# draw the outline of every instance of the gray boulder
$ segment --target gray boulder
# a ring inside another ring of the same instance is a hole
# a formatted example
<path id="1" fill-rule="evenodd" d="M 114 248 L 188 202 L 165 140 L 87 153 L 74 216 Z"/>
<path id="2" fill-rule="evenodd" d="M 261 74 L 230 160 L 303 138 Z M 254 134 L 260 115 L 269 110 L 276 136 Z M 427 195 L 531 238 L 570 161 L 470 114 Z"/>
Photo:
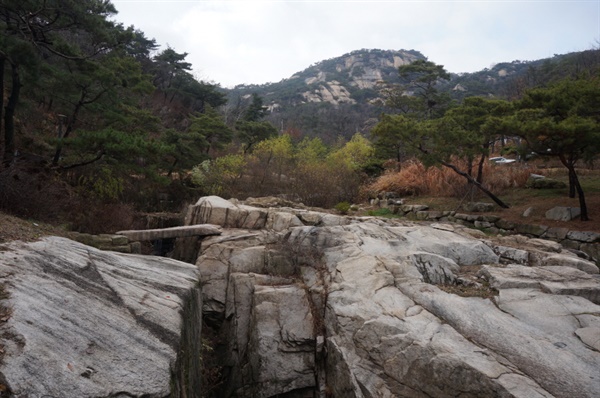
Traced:
<path id="1" fill-rule="evenodd" d="M 550 220 L 565 221 L 569 221 L 581 215 L 581 209 L 572 207 L 565 207 L 557 206 L 545 212 L 545 218 Z"/>
<path id="2" fill-rule="evenodd" d="M 179 386 L 178 380 L 171 380 L 171 372 L 175 373 L 182 326 L 181 313 L 184 308 L 194 308 L 197 272 L 193 265 L 164 258 L 104 252 L 64 238 L 50 237 L 34 243 L 14 242 L 0 252 L 0 269 L 5 297 L 0 304 L 10 312 L 0 327 L 3 352 L 0 374 L 3 383 L 14 397 L 36 397 L 49 396 L 65 398 L 110 397 L 167 397 L 171 392 L 171 383 Z M 199 328 L 198 317 L 187 311 L 186 316 Z"/>
<path id="3" fill-rule="evenodd" d="M 565 182 L 549 178 L 529 178 L 526 184 L 527 188 L 540 189 L 562 189 L 567 187 L 567 184 Z"/>
<path id="4" fill-rule="evenodd" d="M 463 205 L 463 209 L 466 211 L 471 212 L 486 212 L 493 211 L 494 207 L 494 203 L 478 202 L 468 202 Z"/>

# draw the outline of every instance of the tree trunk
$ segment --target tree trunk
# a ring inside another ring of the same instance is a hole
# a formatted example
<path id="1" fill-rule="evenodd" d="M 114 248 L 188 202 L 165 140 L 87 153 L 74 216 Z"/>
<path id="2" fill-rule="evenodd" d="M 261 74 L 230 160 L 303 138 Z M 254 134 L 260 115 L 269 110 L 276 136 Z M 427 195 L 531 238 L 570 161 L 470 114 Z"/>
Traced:
<path id="1" fill-rule="evenodd" d="M 559 158 L 565 167 L 567 167 L 569 174 L 570 194 L 571 190 L 576 191 L 579 200 L 580 212 L 580 221 L 589 221 L 589 219 L 585 197 L 584 192 L 580 184 L 575 168 L 575 160 L 571 158 L 567 161 L 564 156 L 559 156 Z M 574 196 L 569 195 L 569 197 L 574 198 L 575 194 Z"/>
<path id="2" fill-rule="evenodd" d="M 570 167 L 569 170 L 569 198 L 575 198 L 576 193 L 575 180 L 577 179 L 574 168 L 572 172 Z"/>
<path id="3" fill-rule="evenodd" d="M 99 151 L 95 158 L 79 163 L 61 167 L 62 170 L 67 170 L 71 169 L 88 165 L 100 160 L 104 155 L 105 154 L 104 150 L 100 150 L 102 151 Z"/>
<path id="4" fill-rule="evenodd" d="M 576 174 L 574 174 L 574 178 L 575 188 L 577 192 L 579 200 L 580 209 L 581 211 L 580 220 L 583 221 L 588 221 L 590 220 L 588 215 L 587 206 L 585 200 L 584 192 L 579 182 L 578 178 Z M 573 173 L 575 173 L 574 169 L 573 168 Z"/>
<path id="5" fill-rule="evenodd" d="M 14 153 L 15 149 L 14 144 L 14 116 L 20 93 L 21 86 L 18 65 L 11 63 L 11 70 L 12 86 L 10 95 L 5 109 L 4 122 L 5 149 L 3 161 L 4 165 L 9 165 L 12 161 L 14 157 Z"/>
<path id="6" fill-rule="evenodd" d="M 509 208 L 509 206 L 491 192 L 484 187 L 470 175 L 458 169 L 456 166 L 446 162 L 441 162 L 442 165 L 451 169 L 460 175 L 466 178 L 469 182 L 475 186 L 493 200 L 498 205 L 503 208 Z"/>
<path id="7" fill-rule="evenodd" d="M 482 154 L 479 161 L 477 174 L 476 181 L 480 183 L 481 185 L 483 182 L 483 170 L 485 162 L 485 161 L 487 157 L 486 155 Z M 487 152 L 489 149 L 489 144 L 485 145 L 484 144 L 484 148 Z"/>
<path id="8" fill-rule="evenodd" d="M 4 108 L 4 74 L 5 62 L 5 58 L 4 56 L 0 56 L 0 140 L 2 136 L 2 119 Z M 1 154 L 1 149 L 0 152 Z"/>
<path id="9" fill-rule="evenodd" d="M 469 158 L 468 160 L 467 167 L 467 174 L 471 176 L 473 175 L 473 159 Z"/>
<path id="10" fill-rule="evenodd" d="M 177 157 L 172 164 L 168 172 L 167 177 L 169 177 L 170 178 L 172 174 L 175 169 L 175 167 L 178 163 L 179 159 Z"/>
<path id="11" fill-rule="evenodd" d="M 569 191 L 568 198 L 575 198 L 576 194 L 576 180 L 578 180 L 574 167 L 576 162 L 570 155 L 568 159 L 566 159 L 563 154 L 558 156 L 562 164 L 568 169 L 569 173 L 568 175 L 569 179 Z"/>
<path id="12" fill-rule="evenodd" d="M 62 153 L 62 148 L 63 140 L 69 137 L 74 128 L 74 124 L 78 116 L 79 111 L 80 111 L 84 104 L 83 98 L 85 98 L 85 94 L 82 94 L 78 103 L 77 103 L 73 112 L 67 123 L 64 135 L 58 139 L 56 150 L 52 161 L 52 165 L 54 166 L 58 165 L 59 160 Z"/>

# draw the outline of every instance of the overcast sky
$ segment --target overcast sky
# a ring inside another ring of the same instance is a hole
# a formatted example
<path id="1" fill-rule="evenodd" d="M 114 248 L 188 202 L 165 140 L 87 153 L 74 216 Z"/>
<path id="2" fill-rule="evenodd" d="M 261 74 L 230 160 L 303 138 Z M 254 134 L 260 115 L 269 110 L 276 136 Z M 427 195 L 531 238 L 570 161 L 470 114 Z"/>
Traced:
<path id="1" fill-rule="evenodd" d="M 539 59 L 600 46 L 600 0 L 480 0 L 476 1 L 432 0 L 287 0 L 257 1 L 145 0 L 111 0 L 119 12 L 115 19 L 127 26 L 134 25 L 164 48 L 168 45 L 180 53 L 187 52 L 197 78 L 230 87 L 239 84 L 277 82 L 322 60 L 336 57 L 358 49 L 418 50 L 431 61 L 445 66 L 446 70 L 454 73 L 478 71 L 499 62 Z"/>

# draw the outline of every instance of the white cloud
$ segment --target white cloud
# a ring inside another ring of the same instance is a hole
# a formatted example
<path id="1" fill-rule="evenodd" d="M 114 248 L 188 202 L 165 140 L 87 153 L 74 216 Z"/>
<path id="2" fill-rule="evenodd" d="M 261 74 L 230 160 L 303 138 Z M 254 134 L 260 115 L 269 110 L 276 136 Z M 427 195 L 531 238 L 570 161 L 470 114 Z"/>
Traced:
<path id="1" fill-rule="evenodd" d="M 476 71 L 497 62 L 538 59 L 562 53 L 587 49 L 600 37 L 600 1 L 499 1 L 297 1 L 188 1 L 112 0 L 121 13 L 116 19 L 138 27 L 161 44 L 169 43 L 176 51 L 189 53 L 187 60 L 192 63 L 199 77 L 229 86 L 241 83 L 260 83 L 280 81 L 316 62 L 362 48 L 411 49 L 420 51 L 432 61 L 444 65 L 451 72 Z"/>

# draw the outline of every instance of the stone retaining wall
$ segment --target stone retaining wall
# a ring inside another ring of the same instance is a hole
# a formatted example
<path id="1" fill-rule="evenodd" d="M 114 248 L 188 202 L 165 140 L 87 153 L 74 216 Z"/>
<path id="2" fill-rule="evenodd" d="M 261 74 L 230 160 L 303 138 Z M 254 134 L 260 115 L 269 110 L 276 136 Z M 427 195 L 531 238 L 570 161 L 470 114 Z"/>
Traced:
<path id="1" fill-rule="evenodd" d="M 131 242 L 126 236 L 113 234 L 105 234 L 95 235 L 84 233 L 72 232 L 69 237 L 78 242 L 103 250 L 116 251 L 114 252 L 141 254 L 141 243 L 137 241 Z"/>
<path id="2" fill-rule="evenodd" d="M 460 223 L 465 226 L 475 228 L 489 234 L 519 234 L 531 237 L 551 240 L 559 243 L 563 246 L 570 249 L 580 251 L 600 265 L 600 233 L 589 231 L 572 231 L 566 228 L 554 227 L 523 223 L 515 223 L 504 220 L 497 216 L 491 215 L 483 215 L 466 214 L 453 211 L 430 211 L 426 205 L 393 205 L 389 207 L 394 214 L 398 214 L 412 220 L 417 220 Z"/>

